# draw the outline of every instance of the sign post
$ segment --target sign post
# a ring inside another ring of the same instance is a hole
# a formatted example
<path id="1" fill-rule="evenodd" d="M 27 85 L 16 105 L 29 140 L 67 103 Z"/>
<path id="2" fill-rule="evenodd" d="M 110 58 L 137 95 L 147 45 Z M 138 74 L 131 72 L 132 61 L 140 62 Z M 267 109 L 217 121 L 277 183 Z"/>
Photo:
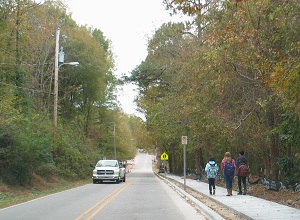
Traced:
<path id="1" fill-rule="evenodd" d="M 182 140 L 183 147 L 183 151 L 184 167 L 184 190 L 186 190 L 186 150 L 187 140 L 187 136 L 182 136 L 181 140 Z"/>
<path id="2" fill-rule="evenodd" d="M 164 167 L 165 171 L 165 177 L 166 175 L 166 165 L 164 161 L 168 161 L 168 155 L 165 151 L 162 155 L 161 153 L 161 159 L 163 162 Z"/>

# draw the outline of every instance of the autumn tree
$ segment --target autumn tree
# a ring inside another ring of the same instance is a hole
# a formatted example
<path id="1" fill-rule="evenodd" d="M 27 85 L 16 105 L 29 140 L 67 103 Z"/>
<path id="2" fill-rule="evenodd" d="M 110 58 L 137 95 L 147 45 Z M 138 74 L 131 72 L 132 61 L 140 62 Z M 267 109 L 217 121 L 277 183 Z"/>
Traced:
<path id="1" fill-rule="evenodd" d="M 132 135 L 129 125 L 129 117 L 120 110 L 116 101 L 115 93 L 116 79 L 113 73 L 114 65 L 113 54 L 109 41 L 101 30 L 78 25 L 67 12 L 65 4 L 61 1 L 45 1 L 39 4 L 29 0 L 10 0 L 0 2 L 0 99 L 0 178 L 3 183 L 25 185 L 33 184 L 35 177 L 41 175 L 48 180 L 54 180 L 58 178 L 79 179 L 87 177 L 90 173 L 89 165 L 104 157 L 111 158 L 114 151 L 112 122 L 117 123 L 117 154 L 122 160 L 134 158 L 135 151 L 130 142 Z M 77 67 L 62 64 L 59 68 L 58 126 L 59 136 L 57 157 L 53 158 L 53 81 L 55 40 L 53 36 L 59 27 L 61 31 L 60 44 L 65 53 L 65 62 L 77 61 L 81 64 Z"/>
<path id="2" fill-rule="evenodd" d="M 297 152 L 297 139 L 295 135 L 288 136 L 289 131 L 293 135 L 297 128 L 293 122 L 298 120 L 296 98 L 297 81 L 294 74 L 298 68 L 298 55 L 299 29 L 296 24 L 299 13 L 296 1 L 287 2 L 273 1 L 239 1 L 235 2 L 225 1 L 182 1 L 164 1 L 167 7 L 174 12 L 182 12 L 191 16 L 195 22 L 182 26 L 180 32 L 176 31 L 180 24 L 164 25 L 158 30 L 149 42 L 147 59 L 132 73 L 131 79 L 136 81 L 141 91 L 139 102 L 140 107 L 145 109 L 149 130 L 153 133 L 160 148 L 174 150 L 178 144 L 178 136 L 184 134 L 189 136 L 191 141 L 188 150 L 188 154 L 197 155 L 195 159 L 189 158 L 191 168 L 195 165 L 199 173 L 201 162 L 201 155 L 207 158 L 211 153 L 221 160 L 225 151 L 231 151 L 235 157 L 242 147 L 248 153 L 249 161 L 256 161 L 258 156 L 264 165 L 251 164 L 253 173 L 258 174 L 261 168 L 265 168 L 267 177 L 279 178 L 279 170 L 287 160 L 283 159 L 292 151 Z M 291 114 L 291 109 L 295 110 L 295 114 Z"/>

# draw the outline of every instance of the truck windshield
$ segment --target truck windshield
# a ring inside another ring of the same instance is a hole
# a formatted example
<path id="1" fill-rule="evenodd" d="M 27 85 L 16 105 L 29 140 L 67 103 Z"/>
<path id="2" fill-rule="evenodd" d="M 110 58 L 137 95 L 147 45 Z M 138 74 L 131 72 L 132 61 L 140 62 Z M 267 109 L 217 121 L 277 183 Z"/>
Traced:
<path id="1" fill-rule="evenodd" d="M 97 167 L 118 167 L 118 163 L 115 161 L 99 161 L 96 166 Z"/>

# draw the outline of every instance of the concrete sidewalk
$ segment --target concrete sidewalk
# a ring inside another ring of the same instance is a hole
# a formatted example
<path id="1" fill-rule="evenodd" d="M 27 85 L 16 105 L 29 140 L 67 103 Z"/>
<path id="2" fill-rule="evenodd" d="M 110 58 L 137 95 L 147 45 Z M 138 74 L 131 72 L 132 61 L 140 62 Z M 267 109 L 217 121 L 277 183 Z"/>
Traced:
<path id="1" fill-rule="evenodd" d="M 286 219 L 284 220 L 293 219 L 300 219 L 300 210 L 287 206 L 272 202 L 252 196 L 248 195 L 237 195 L 237 191 L 233 191 L 233 196 L 226 196 L 227 192 L 228 191 L 224 188 L 216 186 L 216 195 L 212 196 L 209 195 L 208 184 L 206 183 L 190 179 L 186 179 L 186 185 L 204 195 L 209 196 L 213 200 L 217 202 L 238 213 L 246 218 L 251 219 Z M 177 181 L 183 184 L 184 183 L 184 179 L 175 175 L 167 174 L 167 177 Z"/>

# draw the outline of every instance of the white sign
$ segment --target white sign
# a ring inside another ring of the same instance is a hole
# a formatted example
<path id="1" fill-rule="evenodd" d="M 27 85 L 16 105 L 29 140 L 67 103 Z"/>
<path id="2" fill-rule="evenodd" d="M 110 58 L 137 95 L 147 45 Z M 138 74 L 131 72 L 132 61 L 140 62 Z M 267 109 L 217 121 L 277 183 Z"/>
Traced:
<path id="1" fill-rule="evenodd" d="M 183 136 L 181 137 L 182 143 L 183 145 L 187 145 L 187 136 Z"/>

